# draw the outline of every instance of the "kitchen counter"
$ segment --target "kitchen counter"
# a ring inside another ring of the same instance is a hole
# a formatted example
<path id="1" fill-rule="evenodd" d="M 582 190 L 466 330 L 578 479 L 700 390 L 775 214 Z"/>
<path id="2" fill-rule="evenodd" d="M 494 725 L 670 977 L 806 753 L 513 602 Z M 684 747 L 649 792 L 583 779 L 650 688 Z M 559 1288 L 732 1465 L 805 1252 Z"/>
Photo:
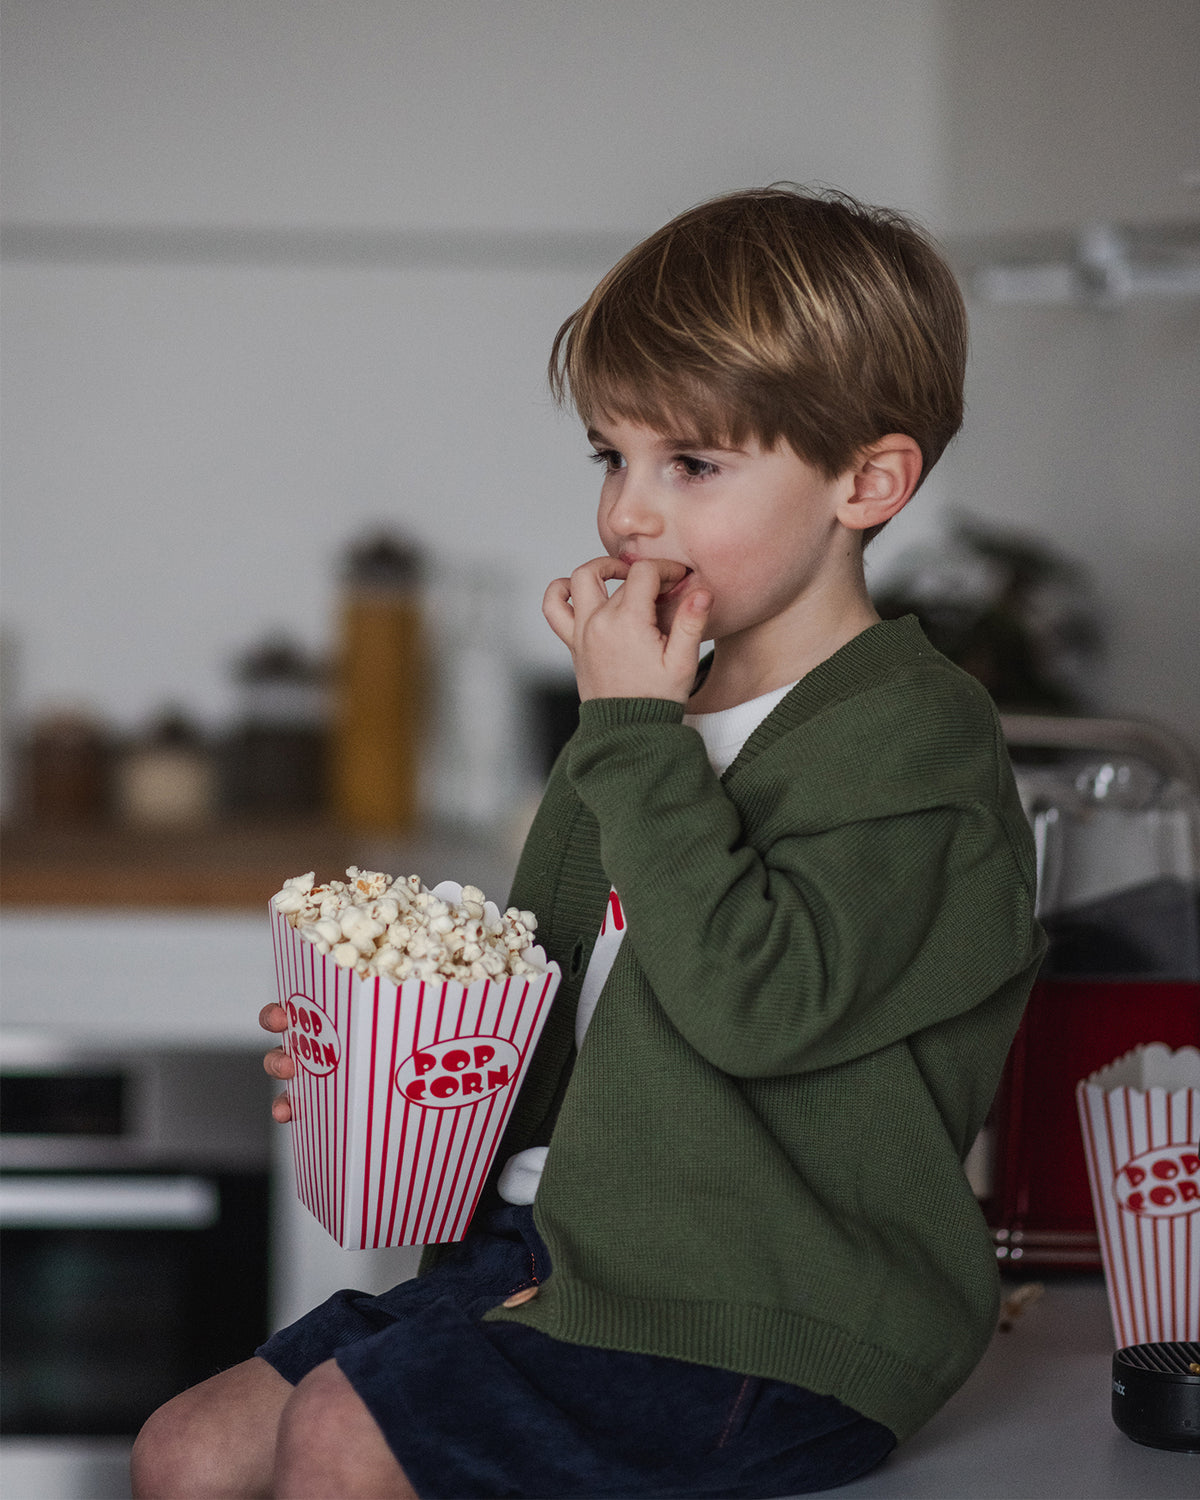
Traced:
<path id="1" fill-rule="evenodd" d="M 262 822 L 249 821 L 192 828 L 135 830 L 105 824 L 64 826 L 17 823 L 3 830 L 4 861 L 0 871 L 0 903 L 4 908 L 74 906 L 117 908 L 211 907 L 216 909 L 262 907 L 286 877 L 317 866 L 322 876 L 340 875 L 348 863 L 364 863 L 358 856 L 364 842 L 318 821 Z"/>
<path id="2" fill-rule="evenodd" d="M 1110 1371 L 1114 1343 L 1103 1277 L 1097 1274 L 1047 1279 L 1044 1295 L 1018 1318 L 1009 1332 L 997 1332 L 979 1367 L 942 1411 L 878 1470 L 855 1483 L 822 1493 L 845 1500 L 1193 1500 L 1200 1491 L 1200 1455 L 1165 1452 L 1133 1443 L 1111 1422 Z"/>
<path id="3" fill-rule="evenodd" d="M 233 909 L 261 911 L 285 878 L 314 868 L 321 879 L 340 878 L 349 864 L 403 876 L 415 870 L 431 885 L 446 878 L 478 884 L 497 901 L 505 898 L 523 829 L 515 826 L 509 836 L 480 837 L 448 829 L 424 828 L 398 834 L 357 834 L 320 819 L 242 820 L 191 829 L 137 830 L 98 823 L 94 827 L 16 824 L 3 828 L 3 863 L 0 867 L 0 904 L 5 910 L 76 907 L 132 910 Z"/>

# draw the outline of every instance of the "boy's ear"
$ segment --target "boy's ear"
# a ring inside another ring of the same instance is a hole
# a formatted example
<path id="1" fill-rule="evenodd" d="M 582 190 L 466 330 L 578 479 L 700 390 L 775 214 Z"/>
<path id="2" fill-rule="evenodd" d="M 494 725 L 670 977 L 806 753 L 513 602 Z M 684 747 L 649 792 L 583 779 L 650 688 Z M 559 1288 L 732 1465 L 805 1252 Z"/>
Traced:
<path id="1" fill-rule="evenodd" d="M 852 487 L 838 506 L 837 519 L 849 529 L 863 531 L 883 524 L 897 514 L 911 497 L 920 480 L 923 466 L 920 448 L 914 439 L 904 434 L 888 434 L 863 449 L 848 476 L 852 481 Z"/>

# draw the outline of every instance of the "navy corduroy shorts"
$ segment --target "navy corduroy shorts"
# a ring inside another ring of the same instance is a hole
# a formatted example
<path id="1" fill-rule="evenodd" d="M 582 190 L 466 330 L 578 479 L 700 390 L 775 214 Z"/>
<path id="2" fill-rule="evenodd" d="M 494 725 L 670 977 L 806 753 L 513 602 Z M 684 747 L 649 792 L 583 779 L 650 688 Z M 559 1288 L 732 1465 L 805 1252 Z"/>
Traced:
<path id="1" fill-rule="evenodd" d="M 549 1274 L 549 1259 L 527 1208 L 505 1207 L 477 1217 L 467 1238 L 430 1273 L 379 1296 L 344 1290 L 265 1343 L 257 1352 L 292 1384 L 332 1356 L 368 1409 L 421 1500 L 482 1500 L 486 1497 L 522 1497 L 527 1500 L 616 1497 L 743 1497 L 752 1500 L 828 1489 L 857 1478 L 880 1462 L 896 1443 L 891 1431 L 831 1398 L 785 1383 L 660 1357 L 570 1344 L 517 1324 L 482 1321 L 483 1314 L 512 1293 L 535 1285 Z"/>

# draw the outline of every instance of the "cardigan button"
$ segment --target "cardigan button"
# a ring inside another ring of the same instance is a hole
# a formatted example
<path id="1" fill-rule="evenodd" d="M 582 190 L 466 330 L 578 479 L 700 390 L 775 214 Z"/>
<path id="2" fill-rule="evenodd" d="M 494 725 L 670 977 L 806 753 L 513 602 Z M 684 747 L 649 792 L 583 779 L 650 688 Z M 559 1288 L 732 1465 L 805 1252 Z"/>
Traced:
<path id="1" fill-rule="evenodd" d="M 524 1304 L 536 1297 L 539 1291 L 539 1287 L 534 1285 L 515 1292 L 503 1301 L 502 1306 L 506 1308 L 513 1308 Z"/>

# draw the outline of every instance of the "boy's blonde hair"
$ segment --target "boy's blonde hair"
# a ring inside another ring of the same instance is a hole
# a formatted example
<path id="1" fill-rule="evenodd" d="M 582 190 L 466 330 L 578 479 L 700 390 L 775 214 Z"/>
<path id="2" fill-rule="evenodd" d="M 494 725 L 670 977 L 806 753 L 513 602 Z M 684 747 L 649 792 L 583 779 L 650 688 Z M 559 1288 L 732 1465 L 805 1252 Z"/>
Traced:
<path id="1" fill-rule="evenodd" d="M 967 338 L 965 308 L 953 275 L 932 243 L 901 214 L 859 203 L 845 194 L 778 185 L 719 197 L 686 211 L 629 252 L 559 329 L 550 358 L 550 383 L 557 400 L 572 402 L 586 423 L 603 414 L 682 434 L 707 446 L 736 446 L 750 437 L 771 449 L 783 440 L 830 479 L 846 471 L 866 445 L 890 432 L 905 433 L 919 443 L 926 475 L 961 424 Z"/>

